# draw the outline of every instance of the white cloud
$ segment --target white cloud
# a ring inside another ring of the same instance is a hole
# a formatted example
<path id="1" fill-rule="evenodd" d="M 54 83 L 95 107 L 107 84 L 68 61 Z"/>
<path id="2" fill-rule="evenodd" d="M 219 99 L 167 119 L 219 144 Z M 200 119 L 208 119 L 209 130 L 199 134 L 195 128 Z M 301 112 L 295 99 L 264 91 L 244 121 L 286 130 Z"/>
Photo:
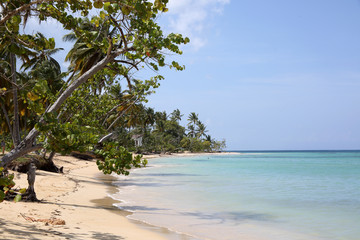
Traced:
<path id="1" fill-rule="evenodd" d="M 191 46 L 196 50 L 202 47 L 206 44 L 207 40 L 205 35 L 205 31 L 208 25 L 209 19 L 215 16 L 220 15 L 223 13 L 224 6 L 230 2 L 230 0 L 170 0 L 168 4 L 169 11 L 166 15 L 168 16 L 169 20 L 169 25 L 170 31 L 180 33 L 187 36 L 191 39 Z"/>

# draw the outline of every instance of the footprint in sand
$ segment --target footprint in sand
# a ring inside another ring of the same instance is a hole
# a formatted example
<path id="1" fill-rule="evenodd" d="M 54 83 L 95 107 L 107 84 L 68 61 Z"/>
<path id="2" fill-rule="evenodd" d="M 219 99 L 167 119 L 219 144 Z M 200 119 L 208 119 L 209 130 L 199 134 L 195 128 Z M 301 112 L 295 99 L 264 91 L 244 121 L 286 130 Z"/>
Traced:
<path id="1" fill-rule="evenodd" d="M 51 213 L 54 215 L 60 216 L 61 215 L 61 211 L 56 209 L 57 210 L 55 210 Z"/>

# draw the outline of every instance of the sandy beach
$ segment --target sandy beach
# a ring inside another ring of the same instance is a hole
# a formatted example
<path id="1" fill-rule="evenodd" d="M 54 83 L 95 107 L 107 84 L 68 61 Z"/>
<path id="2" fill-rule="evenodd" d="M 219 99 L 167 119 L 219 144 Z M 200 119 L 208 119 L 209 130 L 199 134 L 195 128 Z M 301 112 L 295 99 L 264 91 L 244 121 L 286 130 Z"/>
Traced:
<path id="1" fill-rule="evenodd" d="M 126 217 L 127 213 L 112 206 L 113 200 L 107 196 L 109 192 L 114 191 L 115 187 L 111 187 L 111 176 L 106 176 L 98 170 L 95 161 L 87 161 L 81 160 L 68 156 L 55 156 L 55 163 L 59 166 L 64 166 L 64 174 L 57 174 L 38 170 L 36 177 L 35 190 L 40 203 L 22 202 L 17 203 L 5 201 L 0 204 L 0 225 L 1 239 L 135 239 L 168 239 L 167 232 L 161 233 L 162 229 L 145 229 L 152 227 L 148 226 L 142 226 L 130 222 Z M 16 187 L 27 187 L 26 174 L 19 173 L 15 173 L 15 177 Z M 41 220 L 52 220 L 56 224 L 41 222 Z"/>
<path id="2" fill-rule="evenodd" d="M 117 190 L 111 183 L 113 177 L 105 175 L 98 170 L 94 160 L 88 161 L 78 159 L 71 156 L 57 156 L 53 159 L 56 165 L 64 167 L 64 174 L 59 174 L 38 170 L 36 172 L 35 190 L 40 203 L 22 202 L 17 203 L 6 201 L 0 203 L 0 225 L 1 239 L 129 239 L 134 240 L 153 239 L 189 239 L 185 236 L 182 236 L 164 229 L 134 222 L 125 217 L 130 213 L 120 210 L 112 205 L 115 201 L 107 195 Z M 27 188 L 26 174 L 15 172 L 15 188 Z M 170 155 L 148 155 L 144 158 L 151 159 Z M 198 154 L 174 154 L 170 156 L 192 156 Z"/>

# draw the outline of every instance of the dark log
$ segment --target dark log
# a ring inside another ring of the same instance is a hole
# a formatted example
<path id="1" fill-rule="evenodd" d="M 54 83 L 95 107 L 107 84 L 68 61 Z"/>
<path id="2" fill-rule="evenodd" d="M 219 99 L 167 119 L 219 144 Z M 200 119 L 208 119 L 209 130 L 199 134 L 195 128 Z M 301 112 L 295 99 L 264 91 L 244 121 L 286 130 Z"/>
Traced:
<path id="1" fill-rule="evenodd" d="M 44 157 L 46 163 L 43 165 L 41 165 L 40 169 L 43 170 L 51 172 L 59 173 L 63 173 L 63 167 L 58 168 L 53 161 L 53 157 L 55 156 L 56 152 L 54 151 L 52 151 L 49 156 L 48 158 Z"/>

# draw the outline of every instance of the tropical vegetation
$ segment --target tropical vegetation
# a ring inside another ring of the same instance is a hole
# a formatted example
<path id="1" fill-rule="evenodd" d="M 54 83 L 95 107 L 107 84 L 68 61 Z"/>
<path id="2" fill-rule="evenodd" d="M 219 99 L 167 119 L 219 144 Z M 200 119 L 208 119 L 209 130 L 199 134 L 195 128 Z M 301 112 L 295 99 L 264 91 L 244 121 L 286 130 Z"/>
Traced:
<path id="1" fill-rule="evenodd" d="M 167 67 L 180 71 L 185 68 L 177 62 L 167 60 L 170 54 L 181 54 L 180 45 L 189 43 L 189 39 L 179 34 L 164 34 L 157 22 L 158 16 L 168 11 L 166 7 L 168 0 L 114 0 L 1 0 L 0 7 L 0 96 L 1 141 L 5 141 L 9 152 L 0 158 L 0 169 L 5 169 L 15 160 L 34 152 L 47 162 L 47 168 L 56 171 L 60 171 L 52 162 L 55 153 L 67 154 L 76 151 L 94 153 L 101 158 L 97 163 L 100 170 L 107 174 L 114 172 L 127 175 L 132 167 L 140 167 L 146 164 L 146 160 L 130 153 L 197 151 L 216 151 L 224 147 L 224 142 L 213 141 L 207 133 L 206 125 L 199 121 L 195 113 L 190 114 L 187 129 L 179 124 L 182 117 L 178 109 L 168 115 L 164 112 L 158 112 L 146 106 L 147 96 L 153 93 L 164 78 L 159 74 L 160 68 Z M 63 70 L 54 55 L 63 48 L 57 48 L 55 40 L 44 33 L 27 34 L 26 30 L 28 19 L 35 19 L 41 22 L 51 19 L 70 32 L 63 39 L 73 44 L 65 59 L 70 63 L 68 69 Z M 154 76 L 145 79 L 137 79 L 135 73 L 144 68 L 153 70 Z M 3 197 L 5 185 L 13 180 L 1 173 L 0 197 Z M 135 136 L 141 137 L 143 142 L 135 144 Z"/>
<path id="2" fill-rule="evenodd" d="M 211 152 L 220 151 L 225 148 L 225 141 L 217 141 L 207 134 L 208 131 L 206 127 L 199 119 L 197 114 L 193 112 L 189 114 L 188 123 L 185 127 L 181 125 L 182 115 L 179 109 L 175 110 L 168 115 L 165 111 L 161 112 L 157 112 L 152 108 L 142 105 L 137 108 L 138 113 L 131 113 L 135 116 L 127 115 L 124 116 L 122 127 L 118 128 L 118 134 L 113 136 L 114 139 L 121 139 L 121 145 L 126 147 L 133 152 L 145 154 L 150 153 L 164 153 L 183 152 L 187 151 L 192 152 Z M 133 125 L 128 122 L 129 120 L 135 118 L 137 123 Z M 141 139 L 141 144 L 136 144 L 136 139 Z"/>

